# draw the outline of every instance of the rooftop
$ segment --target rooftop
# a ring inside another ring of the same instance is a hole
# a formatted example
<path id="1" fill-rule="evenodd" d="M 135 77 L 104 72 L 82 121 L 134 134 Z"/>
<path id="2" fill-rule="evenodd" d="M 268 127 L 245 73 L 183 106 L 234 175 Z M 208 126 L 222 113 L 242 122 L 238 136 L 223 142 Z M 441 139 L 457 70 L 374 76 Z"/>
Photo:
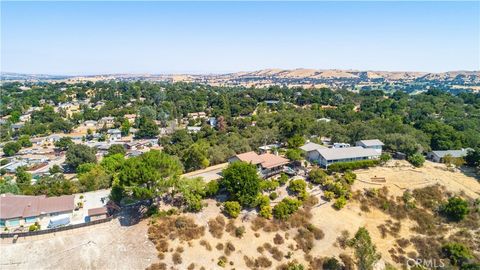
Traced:
<path id="1" fill-rule="evenodd" d="M 21 218 L 37 216 L 44 214 L 72 211 L 74 208 L 74 195 L 68 195 L 57 197 L 47 197 L 43 195 L 39 196 L 28 196 L 8 194 L 2 194 L 0 197 L 0 218 L 2 219 Z"/>
<path id="2" fill-rule="evenodd" d="M 253 151 L 249 152 L 248 152 L 236 155 L 236 156 L 239 160 L 253 164 L 260 164 L 264 168 L 271 168 L 287 164 L 289 163 L 289 160 L 280 156 L 275 155 L 273 154 L 267 153 L 259 155 Z"/>
<path id="3" fill-rule="evenodd" d="M 335 148 L 328 148 L 315 150 L 327 160 L 336 160 L 354 158 L 374 156 L 378 156 L 380 154 L 373 149 L 364 148 L 359 146 L 355 146 L 357 147 Z"/>
<path id="4" fill-rule="evenodd" d="M 447 155 L 450 155 L 455 158 L 462 157 L 466 156 L 469 150 L 472 150 L 469 148 L 465 148 L 467 149 L 453 150 L 446 150 L 436 151 L 432 151 L 435 155 L 441 158 L 442 158 Z"/>
<path id="5" fill-rule="evenodd" d="M 315 143 L 309 142 L 299 148 L 302 150 L 308 152 L 319 149 L 322 149 L 327 148 L 323 146 Z"/>
<path id="6" fill-rule="evenodd" d="M 372 139 L 370 140 L 360 140 L 359 143 L 361 143 L 366 146 L 368 147 L 369 146 L 383 146 L 384 144 L 384 143 L 377 139 Z"/>

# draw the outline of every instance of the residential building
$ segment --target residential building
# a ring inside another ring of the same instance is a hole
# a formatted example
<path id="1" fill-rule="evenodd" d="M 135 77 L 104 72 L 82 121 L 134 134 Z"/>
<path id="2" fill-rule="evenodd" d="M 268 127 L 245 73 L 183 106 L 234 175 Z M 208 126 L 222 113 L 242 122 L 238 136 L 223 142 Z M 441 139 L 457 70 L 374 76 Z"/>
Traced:
<path id="1" fill-rule="evenodd" d="M 245 153 L 239 154 L 232 157 L 228 160 L 230 164 L 237 161 L 241 161 L 245 162 L 250 163 L 256 166 L 259 174 L 262 178 L 267 178 L 275 175 L 280 173 L 284 171 L 284 166 L 290 162 L 289 160 L 280 156 L 274 155 L 275 154 L 266 153 L 259 155 L 252 151 Z"/>
<path id="2" fill-rule="evenodd" d="M 204 112 L 194 112 L 192 113 L 188 113 L 187 117 L 190 119 L 194 119 L 193 120 L 206 118 L 206 113 Z"/>
<path id="3" fill-rule="evenodd" d="M 108 210 L 107 207 L 97 207 L 99 208 L 94 208 L 88 209 L 88 216 L 86 219 L 87 222 L 96 220 L 103 219 L 107 218 L 108 214 Z"/>
<path id="4" fill-rule="evenodd" d="M 379 158 L 380 153 L 374 149 L 360 147 L 358 146 L 353 147 L 337 148 L 327 148 L 315 150 L 319 154 L 312 157 L 311 162 L 316 163 L 322 167 L 326 168 L 330 165 L 334 163 L 343 162 L 349 162 L 362 160 L 375 159 Z"/>
<path id="5" fill-rule="evenodd" d="M 108 128 L 114 127 L 113 126 L 115 122 L 114 117 L 112 117 L 108 116 L 110 117 L 104 117 L 102 118 L 98 121 L 97 126 L 99 128 L 103 128 L 105 125 Z"/>
<path id="6" fill-rule="evenodd" d="M 315 150 L 323 149 L 327 148 L 326 147 L 315 143 L 309 142 L 304 145 L 300 147 L 299 148 L 306 153 L 306 159 L 310 161 L 314 160 L 318 160 L 319 152 Z"/>
<path id="7" fill-rule="evenodd" d="M 435 162 L 443 162 L 443 158 L 448 155 L 449 155 L 454 158 L 461 158 L 465 157 L 468 153 L 469 150 L 473 150 L 470 148 L 465 148 L 467 149 L 453 150 L 433 151 L 427 153 L 427 158 Z"/>
<path id="8" fill-rule="evenodd" d="M 347 143 L 334 143 L 333 146 L 333 148 L 346 148 L 351 147 L 351 145 Z"/>
<path id="9" fill-rule="evenodd" d="M 382 152 L 382 148 L 384 145 L 384 143 L 377 139 L 372 139 L 370 140 L 361 140 L 356 142 L 356 146 L 360 146 L 364 148 L 374 149 L 375 150 L 379 153 L 381 154 Z"/>
<path id="10" fill-rule="evenodd" d="M 116 141 L 121 139 L 122 135 L 121 136 L 121 131 L 118 129 L 110 129 L 106 132 L 109 134 L 109 140 L 112 141 Z"/>
<path id="11" fill-rule="evenodd" d="M 51 217 L 64 214 L 72 215 L 74 208 L 74 195 L 67 195 L 58 197 L 34 196 L 28 196 L 8 194 L 0 194 L 0 227 L 4 227 L 13 228 L 21 226 L 26 226 L 36 223 L 34 222 L 44 223 L 48 222 Z"/>
<path id="12" fill-rule="evenodd" d="M 193 126 L 187 126 L 187 131 L 190 133 L 196 133 L 200 131 L 201 129 L 201 127 Z"/>

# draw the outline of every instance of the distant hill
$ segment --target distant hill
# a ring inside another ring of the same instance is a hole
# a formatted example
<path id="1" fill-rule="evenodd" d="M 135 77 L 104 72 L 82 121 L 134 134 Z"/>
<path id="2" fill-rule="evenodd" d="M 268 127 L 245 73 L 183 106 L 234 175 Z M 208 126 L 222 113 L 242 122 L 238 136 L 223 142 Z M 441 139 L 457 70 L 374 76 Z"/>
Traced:
<path id="1" fill-rule="evenodd" d="M 140 80 L 178 82 L 191 82 L 222 86 L 267 87 L 274 85 L 292 87 L 328 87 L 336 89 L 341 88 L 352 90 L 373 90 L 378 89 L 386 91 L 395 90 L 403 90 L 407 92 L 424 91 L 433 88 L 449 91 L 480 91 L 480 71 L 452 71 L 440 73 L 412 72 L 364 71 L 359 70 L 317 69 L 301 69 L 292 70 L 278 69 L 267 69 L 255 71 L 220 74 L 108 74 L 85 76 L 65 76 L 6 73 L 1 74 L 2 81 L 63 81 L 71 83 L 84 81 L 119 80 L 127 81 Z"/>

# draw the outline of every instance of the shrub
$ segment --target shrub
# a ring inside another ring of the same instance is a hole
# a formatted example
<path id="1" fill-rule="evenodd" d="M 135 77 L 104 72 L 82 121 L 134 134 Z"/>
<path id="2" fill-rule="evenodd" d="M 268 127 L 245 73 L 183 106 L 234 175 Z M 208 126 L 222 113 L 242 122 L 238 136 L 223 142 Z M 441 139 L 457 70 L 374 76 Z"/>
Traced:
<path id="1" fill-rule="evenodd" d="M 324 191 L 323 196 L 327 201 L 330 201 L 335 198 L 335 193 L 330 191 Z"/>
<path id="2" fill-rule="evenodd" d="M 256 206 L 261 208 L 261 207 L 265 206 L 269 206 L 270 204 L 270 200 L 268 196 L 264 195 L 261 195 L 257 196 L 257 197 L 255 201 Z"/>
<path id="3" fill-rule="evenodd" d="M 365 169 L 371 167 L 373 167 L 379 164 L 379 160 L 359 160 L 361 161 L 347 162 L 340 162 L 332 164 L 328 166 L 328 171 L 333 172 L 342 172 L 352 170 L 361 169 Z"/>
<path id="4" fill-rule="evenodd" d="M 237 227 L 235 230 L 235 236 L 239 238 L 242 238 L 245 232 L 245 228 L 244 226 L 240 226 L 241 227 Z"/>
<path id="5" fill-rule="evenodd" d="M 279 187 L 280 183 L 274 180 L 263 180 L 261 181 L 260 182 L 260 190 L 265 191 L 271 191 L 275 190 Z"/>
<path id="6" fill-rule="evenodd" d="M 335 209 L 339 210 L 341 209 L 346 205 L 347 201 L 345 198 L 346 197 L 340 196 L 342 197 L 337 198 L 334 204 L 333 205 Z"/>
<path id="7" fill-rule="evenodd" d="M 383 164 L 384 164 L 391 159 L 391 155 L 389 153 L 385 153 L 385 152 L 381 154 L 380 158 L 380 162 Z"/>
<path id="8" fill-rule="evenodd" d="M 444 256 L 450 260 L 451 264 L 456 265 L 461 265 L 466 262 L 470 259 L 473 258 L 472 254 L 468 247 L 460 243 L 448 243 L 442 246 L 442 252 Z"/>
<path id="9" fill-rule="evenodd" d="M 205 187 L 205 195 L 208 197 L 213 197 L 217 194 L 219 190 L 219 186 L 218 181 L 214 180 L 213 180 L 209 182 L 208 182 Z"/>
<path id="10" fill-rule="evenodd" d="M 276 245 L 280 245 L 284 243 L 284 241 L 283 237 L 279 234 L 277 233 L 273 239 L 273 241 Z"/>
<path id="11" fill-rule="evenodd" d="M 270 205 L 265 205 L 260 208 L 259 215 L 260 216 L 264 218 L 269 219 L 272 217 L 272 209 Z"/>
<path id="12" fill-rule="evenodd" d="M 225 225 L 225 221 L 223 217 L 221 216 L 217 216 L 215 219 L 211 219 L 208 221 L 209 231 L 212 235 L 213 236 L 217 238 L 221 238 L 222 237 Z"/>
<path id="13" fill-rule="evenodd" d="M 285 185 L 287 183 L 289 178 L 287 174 L 282 172 L 280 175 L 280 176 L 277 180 L 281 186 Z"/>
<path id="14" fill-rule="evenodd" d="M 342 270 L 343 268 L 343 267 L 339 261 L 334 257 L 332 257 L 324 260 L 322 265 L 324 270 Z"/>
<path id="15" fill-rule="evenodd" d="M 301 204 L 300 200 L 289 198 L 284 198 L 282 201 L 273 208 L 273 216 L 278 219 L 288 219 L 289 216 L 297 211 Z"/>
<path id="16" fill-rule="evenodd" d="M 354 173 L 350 171 L 348 171 L 344 173 L 344 178 L 346 182 L 350 185 L 352 185 L 353 184 L 357 177 L 358 176 Z"/>
<path id="17" fill-rule="evenodd" d="M 416 167 L 422 167 L 425 161 L 425 157 L 424 159 L 423 155 L 417 153 L 408 157 L 407 159 L 412 165 Z"/>
<path id="18" fill-rule="evenodd" d="M 174 264 L 181 264 L 182 262 L 182 258 L 180 253 L 176 252 L 172 255 L 172 260 Z"/>
<path id="19" fill-rule="evenodd" d="M 297 193 L 301 192 L 305 190 L 307 185 L 306 186 L 306 182 L 302 179 L 295 179 L 297 180 L 292 180 L 289 185 L 288 188 L 291 192 Z"/>
<path id="20" fill-rule="evenodd" d="M 239 216 L 241 209 L 240 203 L 236 201 L 228 201 L 224 203 L 223 208 L 224 212 L 229 216 L 233 218 L 235 218 Z"/>
<path id="21" fill-rule="evenodd" d="M 317 168 L 313 168 L 309 173 L 309 179 L 312 183 L 319 184 L 323 184 L 327 177 L 327 175 L 325 171 L 321 169 Z"/>
<path id="22" fill-rule="evenodd" d="M 269 198 L 272 200 L 274 200 L 278 198 L 278 194 L 275 192 L 273 192 L 269 194 Z"/>
<path id="23" fill-rule="evenodd" d="M 440 212 L 448 218 L 454 221 L 459 221 L 463 220 L 468 213 L 469 213 L 468 202 L 458 197 L 451 197 L 446 204 L 442 205 Z"/>
<path id="24" fill-rule="evenodd" d="M 227 262 L 227 261 L 226 257 L 222 256 L 218 259 L 220 260 L 218 261 L 217 265 L 221 267 L 225 267 Z"/>

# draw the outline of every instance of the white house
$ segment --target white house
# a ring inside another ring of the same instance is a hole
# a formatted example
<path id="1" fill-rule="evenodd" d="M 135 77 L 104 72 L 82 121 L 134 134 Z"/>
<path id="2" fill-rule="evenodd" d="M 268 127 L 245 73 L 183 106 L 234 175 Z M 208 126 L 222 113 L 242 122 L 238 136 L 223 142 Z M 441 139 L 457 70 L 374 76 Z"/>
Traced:
<path id="1" fill-rule="evenodd" d="M 377 139 L 373 139 L 371 140 L 361 140 L 356 142 L 356 146 L 360 146 L 364 148 L 373 149 L 377 151 L 377 152 L 381 154 L 382 152 L 382 148 L 384 145 L 384 143 Z"/>
<path id="2" fill-rule="evenodd" d="M 467 149 L 454 150 L 434 151 L 427 153 L 427 158 L 435 162 L 442 162 L 444 157 L 448 155 L 449 155 L 454 158 L 461 158 L 466 156 L 471 148 L 465 148 Z"/>
<path id="3" fill-rule="evenodd" d="M 358 146 L 353 147 L 339 148 L 327 148 L 314 150 L 319 154 L 311 157 L 314 157 L 310 162 L 316 163 L 325 168 L 334 163 L 343 162 L 349 162 L 363 160 L 372 159 L 376 159 L 380 157 L 380 153 L 374 149 L 360 147 Z"/>
<path id="4" fill-rule="evenodd" d="M 310 161 L 314 160 L 318 160 L 319 156 L 319 152 L 315 150 L 323 149 L 327 148 L 326 147 L 315 143 L 309 142 L 304 145 L 300 147 L 298 147 L 306 153 L 306 159 Z"/>
<path id="5" fill-rule="evenodd" d="M 121 136 L 121 131 L 118 129 L 110 129 L 106 132 L 109 134 L 109 140 L 111 141 L 115 141 L 120 140 L 122 135 Z"/>

